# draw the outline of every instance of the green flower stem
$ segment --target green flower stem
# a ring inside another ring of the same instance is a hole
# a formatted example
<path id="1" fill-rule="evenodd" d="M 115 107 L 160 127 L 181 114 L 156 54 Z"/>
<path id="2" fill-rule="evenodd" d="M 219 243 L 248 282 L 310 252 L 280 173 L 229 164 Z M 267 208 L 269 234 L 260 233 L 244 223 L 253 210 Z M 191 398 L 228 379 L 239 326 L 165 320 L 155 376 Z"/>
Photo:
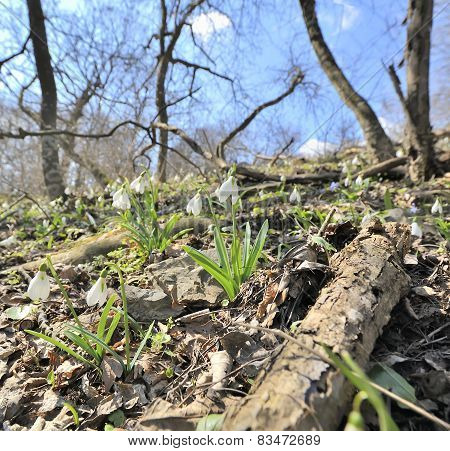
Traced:
<path id="1" fill-rule="evenodd" d="M 125 333 L 125 342 L 126 364 L 126 368 L 127 372 L 131 370 L 130 363 L 130 333 L 129 326 L 128 309 L 127 300 L 125 292 L 123 274 L 118 265 L 114 264 L 109 265 L 118 273 L 120 284 L 121 300 L 122 298 L 123 308 L 124 327 Z"/>
<path id="2" fill-rule="evenodd" d="M 64 287 L 61 280 L 56 272 L 56 271 L 51 260 L 50 256 L 47 256 L 46 259 L 47 265 L 53 277 L 56 281 L 62 293 L 65 300 L 74 319 L 77 324 L 80 328 L 84 328 L 80 321 L 78 316 L 75 311 L 73 304 L 69 297 L 67 292 Z"/>

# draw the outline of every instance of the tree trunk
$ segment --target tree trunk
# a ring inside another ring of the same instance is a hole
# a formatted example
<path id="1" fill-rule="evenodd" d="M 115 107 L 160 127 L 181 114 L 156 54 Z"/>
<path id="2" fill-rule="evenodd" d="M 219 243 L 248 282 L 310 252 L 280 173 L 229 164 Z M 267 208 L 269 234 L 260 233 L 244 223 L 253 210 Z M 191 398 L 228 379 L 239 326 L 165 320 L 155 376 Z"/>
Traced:
<path id="1" fill-rule="evenodd" d="M 394 157 L 394 151 L 392 142 L 383 129 L 376 115 L 368 103 L 362 96 L 357 93 L 336 62 L 333 55 L 326 43 L 319 25 L 315 10 L 315 0 L 299 0 L 308 34 L 312 45 L 322 68 L 341 98 L 345 103 L 354 113 L 362 129 L 369 150 L 372 151 L 376 158 L 380 161 Z"/>
<path id="2" fill-rule="evenodd" d="M 30 27 L 37 73 L 41 89 L 41 130 L 52 129 L 56 129 L 57 111 L 57 93 L 56 86 L 47 39 L 44 14 L 40 0 L 27 0 L 28 11 Z M 45 184 L 47 189 L 48 195 L 53 199 L 62 195 L 65 189 L 59 162 L 58 147 L 58 138 L 55 136 L 43 136 L 41 140 L 42 166 Z"/>
<path id="3" fill-rule="evenodd" d="M 156 107 L 159 112 L 158 121 L 167 125 L 168 121 L 168 117 L 165 92 L 165 81 L 167 70 L 167 65 L 162 62 L 158 75 L 156 97 Z M 158 155 L 158 159 L 156 175 L 159 181 L 165 182 L 167 177 L 167 161 L 168 131 L 163 129 L 159 129 L 159 136 L 160 150 Z"/>
<path id="4" fill-rule="evenodd" d="M 430 119 L 429 85 L 430 48 L 433 8 L 433 0 L 409 0 L 408 12 L 407 43 L 405 53 L 405 57 L 407 64 L 406 73 L 407 91 L 406 106 L 411 120 L 407 122 L 406 130 L 409 161 L 409 173 L 412 180 L 416 182 L 429 178 L 432 174 L 434 167 L 434 152 L 432 139 Z"/>

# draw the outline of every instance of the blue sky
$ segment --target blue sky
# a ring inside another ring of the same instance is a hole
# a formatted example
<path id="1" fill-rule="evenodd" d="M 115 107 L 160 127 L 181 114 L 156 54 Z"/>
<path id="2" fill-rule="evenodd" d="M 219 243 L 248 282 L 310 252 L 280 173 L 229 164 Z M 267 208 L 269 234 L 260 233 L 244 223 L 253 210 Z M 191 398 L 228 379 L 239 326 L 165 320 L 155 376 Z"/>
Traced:
<path id="1" fill-rule="evenodd" d="M 261 0 L 256 2 L 225 0 L 220 10 L 204 12 L 194 18 L 194 29 L 197 37 L 216 62 L 215 70 L 229 75 L 236 80 L 237 103 L 232 101 L 232 92 L 228 81 L 214 80 L 207 74 L 200 74 L 197 81 L 201 89 L 196 96 L 199 106 L 193 109 L 190 104 L 180 105 L 174 113 L 172 121 L 190 131 L 195 127 L 214 127 L 229 130 L 259 103 L 277 95 L 284 89 L 291 64 L 297 64 L 305 73 L 305 87 L 301 87 L 280 105 L 266 111 L 251 126 L 243 138 L 253 145 L 255 152 L 273 152 L 281 143 L 280 132 L 297 138 L 296 149 L 309 140 L 313 144 L 317 141 L 338 142 L 341 122 L 354 123 L 353 115 L 345 108 L 319 67 L 308 40 L 297 0 Z M 400 127 L 403 120 L 400 108 L 382 63 L 397 63 L 401 60 L 406 30 L 401 24 L 406 14 L 407 0 L 318 0 L 318 17 L 326 40 L 351 83 L 368 99 L 390 134 Z M 435 125 L 441 127 L 448 124 L 448 117 L 445 113 L 445 98 L 448 94 L 447 82 L 449 37 L 445 31 L 448 26 L 450 9 L 447 1 L 436 0 L 433 41 L 431 89 L 436 108 L 432 111 Z M 0 30 L 0 52 L 7 54 L 27 31 L 17 18 L 2 10 L 1 21 L 13 21 L 15 31 L 12 36 L 11 28 Z M 67 14 L 83 14 L 86 10 L 85 0 L 43 0 L 44 9 L 55 14 L 54 7 Z M 135 27 L 144 32 L 156 25 L 155 0 L 140 3 L 140 13 Z M 197 61 L 203 57 L 191 44 L 188 34 L 181 41 L 177 51 L 178 56 Z M 8 7 L 19 13 L 22 21 L 27 22 L 24 8 L 18 8 L 17 0 L 0 0 Z M 174 77 L 182 85 L 183 73 Z M 120 0 L 112 0 L 110 5 L 120 4 Z M 20 78 L 20 70 L 14 71 L 15 77 Z M 353 125 L 355 132 L 360 135 L 358 127 Z M 118 24 L 124 19 L 117 16 Z M 2 96 L 6 95 L 1 83 Z M 23 61 L 20 69 L 27 67 Z M 398 73 L 403 78 L 403 69 Z"/>

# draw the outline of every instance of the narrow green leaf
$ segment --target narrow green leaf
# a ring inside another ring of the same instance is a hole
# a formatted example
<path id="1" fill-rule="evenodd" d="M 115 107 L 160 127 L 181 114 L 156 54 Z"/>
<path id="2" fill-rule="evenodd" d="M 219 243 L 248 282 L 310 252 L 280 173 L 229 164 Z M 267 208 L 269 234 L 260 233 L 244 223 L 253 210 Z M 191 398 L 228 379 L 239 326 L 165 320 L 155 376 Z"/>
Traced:
<path id="1" fill-rule="evenodd" d="M 223 239 L 222 235 L 218 227 L 214 227 L 214 240 L 217 254 L 219 258 L 220 266 L 230 279 L 232 277 L 232 273 L 228 255 L 226 250 L 225 243 Z"/>
<path id="2" fill-rule="evenodd" d="M 146 333 L 139 346 L 133 359 L 130 366 L 130 369 L 132 369 L 136 363 L 141 353 L 145 346 L 147 341 L 151 335 L 154 324 L 154 320 L 150 325 Z"/>
<path id="3" fill-rule="evenodd" d="M 104 335 L 107 319 L 113 305 L 117 298 L 117 296 L 115 293 L 110 296 L 102 312 L 97 328 L 97 337 L 101 339 L 102 340 L 104 339 Z M 98 344 L 97 347 L 97 353 L 100 354 L 101 352 L 101 348 Z"/>
<path id="4" fill-rule="evenodd" d="M 101 340 L 96 336 L 90 332 L 84 329 L 79 328 L 78 326 L 70 325 L 69 327 L 75 330 L 85 336 L 88 337 L 97 344 L 99 344 L 103 349 L 111 354 L 121 365 L 124 371 L 125 373 L 126 371 L 126 366 L 123 361 L 122 357 L 117 353 L 103 341 Z"/>
<path id="5" fill-rule="evenodd" d="M 266 239 L 268 231 L 269 224 L 267 219 L 266 219 L 257 235 L 256 239 L 249 256 L 248 260 L 244 269 L 242 277 L 242 281 L 246 281 L 252 273 L 262 252 Z"/>
<path id="6" fill-rule="evenodd" d="M 235 282 L 232 280 L 230 280 L 226 273 L 213 261 L 208 257 L 202 253 L 191 247 L 186 245 L 182 247 L 188 255 L 198 264 L 210 274 L 224 289 L 231 300 L 235 297 L 238 287 L 235 286 Z"/>
<path id="7" fill-rule="evenodd" d="M 68 354 L 80 361 L 90 366 L 94 366 L 93 364 L 76 352 L 72 350 L 72 349 L 62 342 L 58 340 L 41 333 L 35 331 L 29 330 L 25 330 L 25 332 L 44 340 L 57 347 Z"/>
<path id="8" fill-rule="evenodd" d="M 100 361 L 101 359 L 99 354 L 91 347 L 89 343 L 84 340 L 78 335 L 68 330 L 65 330 L 64 333 L 66 337 L 70 340 L 76 345 L 85 351 L 85 352 L 93 357 L 97 364 L 98 364 L 102 363 Z"/>

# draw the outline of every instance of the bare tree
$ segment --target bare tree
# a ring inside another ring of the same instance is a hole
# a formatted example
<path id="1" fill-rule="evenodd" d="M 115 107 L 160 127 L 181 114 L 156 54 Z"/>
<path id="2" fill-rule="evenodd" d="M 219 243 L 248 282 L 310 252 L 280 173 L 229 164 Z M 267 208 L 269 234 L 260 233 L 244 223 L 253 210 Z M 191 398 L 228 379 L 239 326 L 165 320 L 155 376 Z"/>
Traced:
<path id="1" fill-rule="evenodd" d="M 37 73 L 41 89 L 41 130 L 56 129 L 57 113 L 57 93 L 55 80 L 47 38 L 45 19 L 40 0 L 27 0 L 28 12 L 31 36 Z M 48 194 L 52 199 L 58 197 L 64 193 L 65 186 L 63 181 L 59 162 L 58 147 L 58 140 L 55 136 L 49 135 L 43 135 L 41 139 L 42 167 L 44 179 Z"/>
<path id="2" fill-rule="evenodd" d="M 354 113 L 362 129 L 367 145 L 368 149 L 372 151 L 376 158 L 381 161 L 392 157 L 394 154 L 393 144 L 381 125 L 375 113 L 368 103 L 354 88 L 338 65 L 331 51 L 325 41 L 320 27 L 318 21 L 315 8 L 315 0 L 299 0 L 308 34 L 312 45 L 321 66 L 327 76 L 341 98 L 345 103 Z"/>
<path id="3" fill-rule="evenodd" d="M 178 12 L 179 5 L 174 9 L 175 19 L 175 25 L 173 30 L 169 30 L 169 22 L 167 0 L 160 0 L 161 17 L 159 33 L 155 36 L 159 42 L 159 52 L 157 66 L 156 95 L 155 102 L 158 113 L 158 121 L 167 125 L 169 120 L 167 108 L 168 108 L 166 97 L 166 80 L 170 64 L 174 62 L 173 54 L 177 43 L 181 35 L 183 29 L 192 13 L 206 0 L 192 0 L 182 12 Z M 157 171 L 157 177 L 162 181 L 166 180 L 168 143 L 169 135 L 168 130 L 163 128 L 159 130 L 159 136 L 160 150 L 158 158 Z"/>
<path id="4" fill-rule="evenodd" d="M 429 78 L 431 37 L 433 10 L 433 0 L 409 0 L 407 16 L 407 41 L 405 49 L 407 94 L 405 99 L 397 74 L 393 65 L 389 66 L 389 74 L 406 116 L 406 145 L 409 162 L 409 175 L 414 182 L 418 182 L 428 178 L 433 174 L 435 167 L 434 152 L 430 119 Z"/>

